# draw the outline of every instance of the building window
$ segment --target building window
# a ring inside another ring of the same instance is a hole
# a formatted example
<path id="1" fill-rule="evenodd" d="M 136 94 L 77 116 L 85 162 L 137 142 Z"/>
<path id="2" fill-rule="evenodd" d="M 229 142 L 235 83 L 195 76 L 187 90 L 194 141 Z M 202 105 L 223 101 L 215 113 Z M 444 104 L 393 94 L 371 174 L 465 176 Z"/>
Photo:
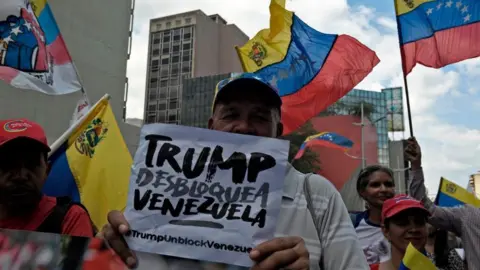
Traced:
<path id="1" fill-rule="evenodd" d="M 179 35 L 174 35 L 173 38 L 174 43 L 176 41 L 180 41 L 180 37 L 182 36 Z"/>
<path id="2" fill-rule="evenodd" d="M 159 97 L 160 100 L 165 100 L 167 97 L 167 88 L 160 88 Z"/>
<path id="3" fill-rule="evenodd" d="M 174 45 L 172 49 L 172 52 L 175 53 L 180 51 L 180 45 Z"/>
<path id="4" fill-rule="evenodd" d="M 185 62 L 190 61 L 190 53 L 184 52 L 183 56 L 182 57 L 182 61 Z"/>
<path id="5" fill-rule="evenodd" d="M 189 28 L 184 28 L 183 34 L 184 33 L 183 39 L 186 40 L 191 38 L 192 31 L 191 27 L 187 27 Z"/>
<path id="6" fill-rule="evenodd" d="M 171 112 L 171 110 L 176 110 L 178 107 L 178 102 L 177 98 L 171 98 L 169 102 L 169 111 L 170 109 L 169 115 Z"/>
<path id="7" fill-rule="evenodd" d="M 156 100 L 157 98 L 157 93 L 156 89 L 150 89 L 149 92 L 149 100 Z"/>
<path id="8" fill-rule="evenodd" d="M 165 110 L 163 111 L 159 111 L 157 114 L 157 121 L 160 122 L 165 122 L 166 115 L 166 111 Z"/>
<path id="9" fill-rule="evenodd" d="M 153 43 L 154 44 L 159 44 L 160 42 L 160 38 L 156 38 L 158 37 L 154 38 Z"/>
<path id="10" fill-rule="evenodd" d="M 162 49 L 162 54 L 169 54 L 170 52 L 170 48 L 168 47 L 166 47 Z"/>
<path id="11" fill-rule="evenodd" d="M 177 77 L 173 77 L 171 78 L 170 79 L 170 84 L 168 85 L 172 86 L 176 86 L 179 85 L 179 78 Z"/>
<path id="12" fill-rule="evenodd" d="M 178 65 L 177 67 L 172 67 L 171 71 L 171 75 L 174 76 L 178 75 L 179 71 Z"/>
<path id="13" fill-rule="evenodd" d="M 160 75 L 161 78 L 168 77 L 169 75 L 169 73 L 168 66 L 162 66 L 162 69 Z"/>
<path id="14" fill-rule="evenodd" d="M 149 105 L 148 107 L 148 111 L 151 112 L 155 112 L 156 110 L 156 106 L 154 103 L 153 105 Z"/>
<path id="15" fill-rule="evenodd" d="M 173 56 L 172 59 L 172 63 L 179 63 L 180 59 L 180 57 L 178 56 Z"/>
<path id="16" fill-rule="evenodd" d="M 159 111 L 163 111 L 167 109 L 167 104 L 165 103 L 159 103 L 158 105 L 158 109 Z"/>
<path id="17" fill-rule="evenodd" d="M 158 79 L 156 78 L 151 78 L 150 83 L 150 88 L 157 88 L 158 84 Z"/>
<path id="18" fill-rule="evenodd" d="M 186 18 L 185 21 L 185 23 L 190 24 L 191 22 L 191 18 Z"/>
<path id="19" fill-rule="evenodd" d="M 168 65 L 169 63 L 169 58 L 162 58 L 161 60 L 161 64 L 164 65 Z"/>
<path id="20" fill-rule="evenodd" d="M 169 81 L 165 80 L 161 80 L 160 85 L 160 87 L 167 87 L 167 82 Z"/>
<path id="21" fill-rule="evenodd" d="M 147 118 L 147 123 L 155 123 L 155 117 L 156 119 L 155 115 L 149 115 Z"/>
<path id="22" fill-rule="evenodd" d="M 177 114 L 176 110 L 169 110 L 168 115 L 168 120 L 169 122 L 176 121 L 177 119 Z"/>
<path id="23" fill-rule="evenodd" d="M 171 22 L 166 22 L 166 27 L 171 27 Z"/>
<path id="24" fill-rule="evenodd" d="M 190 50 L 191 46 L 191 44 L 189 43 L 185 43 L 187 44 L 183 44 L 183 50 Z"/>
<path id="25" fill-rule="evenodd" d="M 153 56 L 159 56 L 160 52 L 160 50 L 158 49 L 154 49 L 152 53 Z"/>
<path id="26" fill-rule="evenodd" d="M 177 100 L 178 96 L 178 86 L 173 86 L 175 87 L 170 87 L 169 92 L 169 97 L 171 102 L 174 99 L 175 99 L 174 101 L 175 103 L 173 104 L 177 104 L 176 98 Z M 173 103 L 170 103 L 170 104 L 171 105 Z M 169 108 L 172 109 L 172 107 Z"/>
<path id="27" fill-rule="evenodd" d="M 181 25 L 181 20 L 176 20 L 175 23 L 177 26 L 180 25 Z"/>
<path id="28" fill-rule="evenodd" d="M 182 65 L 182 73 L 187 73 L 191 71 L 190 65 Z"/>
<path id="29" fill-rule="evenodd" d="M 163 38 L 163 43 L 169 43 L 170 41 L 170 36 L 169 35 L 165 35 Z"/>

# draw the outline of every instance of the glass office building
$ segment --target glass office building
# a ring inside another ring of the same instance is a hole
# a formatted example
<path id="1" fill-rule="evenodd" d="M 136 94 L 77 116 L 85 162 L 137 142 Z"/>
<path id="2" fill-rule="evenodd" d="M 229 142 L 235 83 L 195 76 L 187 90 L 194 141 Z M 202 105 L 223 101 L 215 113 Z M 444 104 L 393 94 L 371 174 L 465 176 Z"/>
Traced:
<path id="1" fill-rule="evenodd" d="M 362 102 L 364 102 L 364 111 L 366 116 L 376 128 L 378 137 L 378 162 L 383 165 L 389 166 L 389 141 L 387 123 L 387 116 L 386 95 L 383 91 L 381 92 L 362 90 L 354 89 L 341 99 L 334 105 L 330 106 L 328 110 L 332 110 L 336 115 L 344 115 L 352 113 L 352 108 L 359 109 Z M 359 113 L 357 110 L 355 113 Z"/>
<path id="2" fill-rule="evenodd" d="M 183 125 L 203 128 L 207 128 L 207 122 L 211 115 L 214 96 L 217 83 L 222 80 L 230 77 L 230 74 L 224 74 L 220 75 L 216 75 L 194 78 L 184 79 L 182 83 L 182 98 L 183 102 L 182 111 L 182 117 L 179 124 Z"/>

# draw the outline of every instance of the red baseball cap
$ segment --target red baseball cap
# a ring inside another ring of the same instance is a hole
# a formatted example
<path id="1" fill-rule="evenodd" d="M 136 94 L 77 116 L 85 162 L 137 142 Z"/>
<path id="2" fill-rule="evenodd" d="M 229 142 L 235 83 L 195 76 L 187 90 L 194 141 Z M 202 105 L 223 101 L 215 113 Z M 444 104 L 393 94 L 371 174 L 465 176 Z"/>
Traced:
<path id="1" fill-rule="evenodd" d="M 389 218 L 403 211 L 410 209 L 420 209 L 425 211 L 428 216 L 430 215 L 430 212 L 425 208 L 421 202 L 405 194 L 401 194 L 385 201 L 382 208 L 382 222 L 387 218 Z"/>
<path id="2" fill-rule="evenodd" d="M 48 152 L 50 151 L 50 147 L 49 147 L 45 133 L 42 127 L 38 124 L 32 121 L 25 119 L 13 119 L 9 120 L 0 120 L 0 146 L 1 146 L 13 140 L 20 138 L 24 138 L 33 140 L 45 146 Z"/>

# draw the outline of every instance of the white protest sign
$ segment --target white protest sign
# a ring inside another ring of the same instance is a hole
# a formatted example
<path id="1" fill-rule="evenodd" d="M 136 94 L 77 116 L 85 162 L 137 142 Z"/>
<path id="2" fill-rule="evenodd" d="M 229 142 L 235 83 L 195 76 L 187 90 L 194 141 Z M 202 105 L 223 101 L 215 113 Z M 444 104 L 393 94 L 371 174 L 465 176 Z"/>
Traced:
<path id="1" fill-rule="evenodd" d="M 135 156 L 130 180 L 129 195 L 125 215 L 132 229 L 127 238 L 128 245 L 134 250 L 186 258 L 217 262 L 249 267 L 253 264 L 248 255 L 252 247 L 273 238 L 280 209 L 287 163 L 289 143 L 282 140 L 227 133 L 204 129 L 173 125 L 154 124 L 144 126 L 141 131 L 139 146 Z"/>

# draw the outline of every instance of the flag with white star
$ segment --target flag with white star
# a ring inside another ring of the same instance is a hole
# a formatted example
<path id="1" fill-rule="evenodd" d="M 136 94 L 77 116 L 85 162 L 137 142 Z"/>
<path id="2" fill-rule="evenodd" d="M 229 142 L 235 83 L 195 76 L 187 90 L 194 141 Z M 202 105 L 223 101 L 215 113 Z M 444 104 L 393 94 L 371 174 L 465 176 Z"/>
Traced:
<path id="1" fill-rule="evenodd" d="M 403 67 L 406 74 L 410 73 L 415 65 L 419 63 L 425 66 L 435 68 L 439 68 L 471 58 L 475 58 L 480 56 L 480 1 L 476 0 L 394 0 L 396 5 L 397 18 L 402 55 Z"/>
<path id="2" fill-rule="evenodd" d="M 343 151 L 347 151 L 353 147 L 353 141 L 345 137 L 335 133 L 331 132 L 323 132 L 307 137 L 300 147 L 300 148 L 294 159 L 298 159 L 302 157 L 307 147 L 312 146 L 321 146 L 338 149 Z"/>
<path id="3" fill-rule="evenodd" d="M 51 10 L 46 0 L 0 0 L 0 79 L 13 86 L 18 88 L 34 90 L 53 95 L 68 94 L 82 89 L 81 84 L 71 58 L 56 23 Z"/>
<path id="4" fill-rule="evenodd" d="M 284 134 L 290 133 L 343 97 L 367 76 L 380 61 L 375 52 L 370 49 L 351 36 L 322 33 L 312 28 L 291 11 L 285 9 L 285 1 L 277 0 L 271 0 L 270 9 L 270 28 L 261 30 L 243 46 L 236 48 L 244 71 L 255 74 L 277 89 L 282 101 L 281 113 Z"/>

